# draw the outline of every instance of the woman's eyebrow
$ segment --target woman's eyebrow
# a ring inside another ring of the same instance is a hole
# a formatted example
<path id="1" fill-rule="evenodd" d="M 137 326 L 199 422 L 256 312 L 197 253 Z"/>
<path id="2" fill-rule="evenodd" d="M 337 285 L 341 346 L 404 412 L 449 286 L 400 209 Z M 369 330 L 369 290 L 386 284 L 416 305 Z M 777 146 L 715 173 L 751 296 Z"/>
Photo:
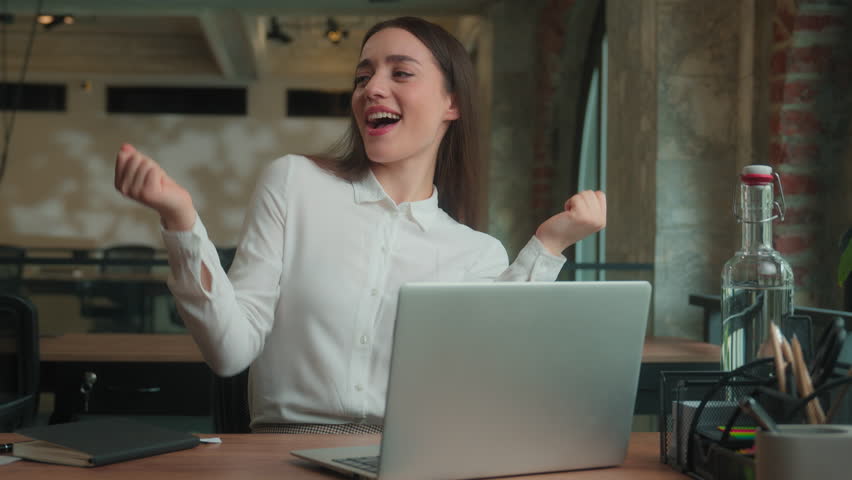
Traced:
<path id="1" fill-rule="evenodd" d="M 390 55 L 386 57 L 386 63 L 404 63 L 408 62 L 413 63 L 420 65 L 420 62 L 414 58 L 406 55 L 401 55 Z"/>
<path id="2" fill-rule="evenodd" d="M 395 54 L 393 55 L 389 55 L 384 59 L 388 63 L 404 63 L 408 62 L 413 63 L 420 65 L 420 62 L 414 58 L 406 55 Z M 356 67 L 356 70 L 367 67 L 373 67 L 373 62 L 369 59 L 365 58 L 358 63 Z"/>

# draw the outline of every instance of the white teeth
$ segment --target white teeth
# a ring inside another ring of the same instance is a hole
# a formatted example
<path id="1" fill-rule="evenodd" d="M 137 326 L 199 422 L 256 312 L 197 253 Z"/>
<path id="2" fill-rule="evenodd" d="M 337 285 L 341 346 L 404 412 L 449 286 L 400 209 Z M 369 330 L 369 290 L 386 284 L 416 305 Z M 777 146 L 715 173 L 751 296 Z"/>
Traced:
<path id="1" fill-rule="evenodd" d="M 401 118 L 400 115 L 388 112 L 376 112 L 368 115 L 367 120 L 370 121 L 374 121 L 382 118 L 386 118 L 398 120 Z"/>

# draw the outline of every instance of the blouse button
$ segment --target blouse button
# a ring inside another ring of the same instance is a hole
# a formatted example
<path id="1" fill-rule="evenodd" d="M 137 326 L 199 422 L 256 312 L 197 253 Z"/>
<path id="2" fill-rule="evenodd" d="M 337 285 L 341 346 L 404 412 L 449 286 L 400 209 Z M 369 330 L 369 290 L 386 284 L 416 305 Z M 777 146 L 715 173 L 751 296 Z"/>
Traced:
<path id="1" fill-rule="evenodd" d="M 376 288 L 372 289 L 370 293 L 371 293 L 372 296 L 377 296 L 379 292 L 378 293 L 378 289 L 374 289 Z"/>

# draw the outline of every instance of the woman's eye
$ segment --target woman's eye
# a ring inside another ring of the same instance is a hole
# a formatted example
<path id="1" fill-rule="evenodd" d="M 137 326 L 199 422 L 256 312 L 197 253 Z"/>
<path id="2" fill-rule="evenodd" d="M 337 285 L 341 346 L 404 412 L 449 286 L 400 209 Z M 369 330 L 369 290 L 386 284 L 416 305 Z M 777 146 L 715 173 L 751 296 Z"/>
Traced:
<path id="1" fill-rule="evenodd" d="M 396 77 L 405 78 L 413 76 L 411 73 L 403 71 L 396 71 L 392 74 Z"/>
<path id="2" fill-rule="evenodd" d="M 367 75 L 357 75 L 354 79 L 354 85 L 356 86 L 360 86 L 364 84 L 369 80 L 369 76 Z"/>

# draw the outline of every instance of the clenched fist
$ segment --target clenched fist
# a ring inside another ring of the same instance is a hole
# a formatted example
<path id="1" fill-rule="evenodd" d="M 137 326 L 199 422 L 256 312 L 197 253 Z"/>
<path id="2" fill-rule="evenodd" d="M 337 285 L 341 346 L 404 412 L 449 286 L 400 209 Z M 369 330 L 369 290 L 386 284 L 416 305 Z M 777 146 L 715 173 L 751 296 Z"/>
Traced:
<path id="1" fill-rule="evenodd" d="M 154 160 L 138 151 L 129 144 L 123 144 L 116 157 L 115 172 L 115 188 L 125 196 L 153 209 L 160 214 L 164 227 L 169 230 L 185 231 L 191 229 L 196 217 L 195 211 L 190 194 L 170 177 L 166 173 Z"/>
<path id="2" fill-rule="evenodd" d="M 601 230 L 606 226 L 606 198 L 604 192 L 587 190 L 576 194 L 567 200 L 564 205 L 564 211 L 551 217 L 540 225 L 536 232 L 536 236 L 549 251 L 558 256 L 564 249 L 588 236 Z"/>

